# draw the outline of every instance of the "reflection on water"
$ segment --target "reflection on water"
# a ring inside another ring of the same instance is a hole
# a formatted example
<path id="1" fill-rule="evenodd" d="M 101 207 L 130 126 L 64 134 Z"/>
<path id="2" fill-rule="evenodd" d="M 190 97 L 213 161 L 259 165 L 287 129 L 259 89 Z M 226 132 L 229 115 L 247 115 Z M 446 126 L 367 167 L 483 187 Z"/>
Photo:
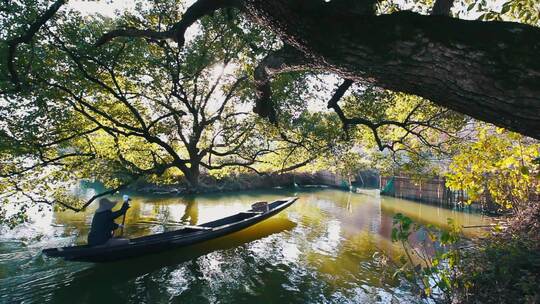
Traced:
<path id="1" fill-rule="evenodd" d="M 286 196 L 296 195 L 301 198 L 286 211 L 245 230 L 214 240 L 193 246 L 130 260 L 101 265 L 69 262 L 45 257 L 40 254 L 40 249 L 85 242 L 94 209 L 83 213 L 64 212 L 51 214 L 36 219 L 36 223 L 2 235 L 0 242 L 0 303 L 20 302 L 89 303 L 129 302 L 170 303 L 306 303 L 392 303 L 416 301 L 400 283 L 382 275 L 394 271 L 374 260 L 374 253 L 382 250 L 393 255 L 400 254 L 399 247 L 391 243 L 392 216 L 399 211 L 421 223 L 444 226 L 448 217 L 463 225 L 478 225 L 485 221 L 481 215 L 464 213 L 392 198 L 380 198 L 334 190 L 314 190 L 295 193 L 285 190 L 277 190 L 272 192 L 249 192 L 168 198 L 158 197 L 135 197 L 127 216 L 125 234 L 131 237 L 177 229 L 179 224 L 196 225 L 248 209 L 252 201 L 271 200 Z"/>

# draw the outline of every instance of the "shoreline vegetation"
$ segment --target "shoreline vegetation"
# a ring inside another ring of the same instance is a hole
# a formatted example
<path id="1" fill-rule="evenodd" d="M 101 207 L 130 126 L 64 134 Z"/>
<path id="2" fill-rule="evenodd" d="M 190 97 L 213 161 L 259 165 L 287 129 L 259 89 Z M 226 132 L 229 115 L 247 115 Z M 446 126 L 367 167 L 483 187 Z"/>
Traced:
<path id="1" fill-rule="evenodd" d="M 501 183 L 495 188 L 498 192 L 475 193 L 472 199 L 491 198 L 495 197 L 499 206 L 495 225 L 486 228 L 485 236 L 473 239 L 465 239 L 462 230 L 470 227 L 460 227 L 449 222 L 450 229 L 445 231 L 432 227 L 421 227 L 405 216 L 395 216 L 394 223 L 393 241 L 399 243 L 408 254 L 402 262 L 406 262 L 397 275 L 411 283 L 419 296 L 424 299 L 428 298 L 435 303 L 540 303 L 540 225 L 540 204 L 537 187 L 537 179 L 528 179 L 529 176 L 538 176 L 538 172 L 532 164 L 530 171 L 523 170 L 523 175 Z M 430 243 L 413 246 L 409 241 L 409 234 L 422 230 L 428 231 Z M 511 167 L 501 169 L 501 176 L 508 176 L 508 171 L 517 170 Z M 435 254 L 431 256 L 424 253 L 434 248 Z M 509 205 L 499 204 L 508 200 Z M 414 259 L 421 259 L 420 264 Z M 491 216 L 491 212 L 483 213 Z M 520 193 L 520 189 L 527 190 Z"/>
<path id="2" fill-rule="evenodd" d="M 390 257 L 386 257 L 387 261 L 395 265 L 402 264 L 394 274 L 410 283 L 414 291 L 423 299 L 429 299 L 435 303 L 540 303 L 540 297 L 540 229 L 540 202 L 531 202 L 527 208 L 518 213 L 499 218 L 499 223 L 487 231 L 486 236 L 473 239 L 464 238 L 462 228 L 448 218 L 450 229 L 444 230 L 435 227 L 419 225 L 406 216 L 398 213 L 393 219 L 392 241 L 400 244 L 405 253 L 401 260 L 393 261 Z M 413 244 L 410 237 L 418 232 L 428 234 L 427 238 L 420 244 Z"/>
<path id="3" fill-rule="evenodd" d="M 208 175 L 201 175 L 198 187 L 195 189 L 189 185 L 188 181 L 181 181 L 171 184 L 159 184 L 143 181 L 131 185 L 128 189 L 136 193 L 162 195 L 183 195 L 209 193 L 230 192 L 252 190 L 259 190 L 281 188 L 286 188 L 300 186 L 324 186 L 343 189 L 349 189 L 349 184 L 346 179 L 336 174 L 326 171 L 320 171 L 313 173 L 294 173 L 272 174 L 265 174 L 261 175 L 248 173 L 244 174 L 231 175 L 219 178 Z M 95 186 L 101 184 L 98 182 L 84 182 L 83 185 Z M 372 182 L 365 188 L 374 189 L 378 189 L 378 186 Z M 378 177 L 373 173 L 368 173 L 371 181 Z M 352 186 L 358 186 L 357 182 L 352 182 Z"/>

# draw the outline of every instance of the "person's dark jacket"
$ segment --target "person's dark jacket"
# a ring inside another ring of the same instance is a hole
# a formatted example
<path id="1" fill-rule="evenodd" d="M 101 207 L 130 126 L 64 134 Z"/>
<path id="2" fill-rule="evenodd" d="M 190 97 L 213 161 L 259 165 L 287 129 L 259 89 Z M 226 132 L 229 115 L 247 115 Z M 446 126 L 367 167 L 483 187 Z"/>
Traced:
<path id="1" fill-rule="evenodd" d="M 130 205 L 124 203 L 120 210 L 114 212 L 110 210 L 103 211 L 95 213 L 92 221 L 91 228 L 90 232 L 88 236 L 88 245 L 93 246 L 100 245 L 105 243 L 112 237 L 113 231 L 119 227 L 113 220 L 125 214 Z"/>

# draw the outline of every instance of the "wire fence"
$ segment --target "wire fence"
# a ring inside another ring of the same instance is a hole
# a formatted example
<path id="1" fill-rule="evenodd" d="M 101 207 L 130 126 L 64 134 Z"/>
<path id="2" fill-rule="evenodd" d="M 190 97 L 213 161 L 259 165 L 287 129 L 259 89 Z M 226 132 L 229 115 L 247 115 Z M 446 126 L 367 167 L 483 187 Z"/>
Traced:
<path id="1" fill-rule="evenodd" d="M 439 204 L 453 205 L 460 204 L 468 200 L 466 192 L 462 191 L 454 191 L 445 186 L 445 178 L 434 178 L 426 180 L 418 180 L 405 176 L 380 176 L 380 188 L 383 195 L 392 196 L 406 199 Z"/>

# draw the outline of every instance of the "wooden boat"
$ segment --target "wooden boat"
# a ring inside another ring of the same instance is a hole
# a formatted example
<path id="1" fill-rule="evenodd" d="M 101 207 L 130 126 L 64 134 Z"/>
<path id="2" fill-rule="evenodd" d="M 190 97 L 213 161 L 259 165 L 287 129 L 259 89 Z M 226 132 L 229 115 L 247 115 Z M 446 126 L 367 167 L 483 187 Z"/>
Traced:
<path id="1" fill-rule="evenodd" d="M 277 200 L 267 204 L 254 204 L 250 210 L 220 219 L 195 226 L 185 226 L 181 229 L 163 233 L 130 239 L 130 244 L 110 246 L 103 245 L 97 246 L 92 246 L 86 245 L 44 249 L 43 252 L 46 256 L 63 258 L 72 261 L 105 262 L 131 258 L 198 243 L 217 238 L 246 228 L 262 221 L 280 212 L 295 202 L 299 198 L 295 197 L 291 197 Z"/>

